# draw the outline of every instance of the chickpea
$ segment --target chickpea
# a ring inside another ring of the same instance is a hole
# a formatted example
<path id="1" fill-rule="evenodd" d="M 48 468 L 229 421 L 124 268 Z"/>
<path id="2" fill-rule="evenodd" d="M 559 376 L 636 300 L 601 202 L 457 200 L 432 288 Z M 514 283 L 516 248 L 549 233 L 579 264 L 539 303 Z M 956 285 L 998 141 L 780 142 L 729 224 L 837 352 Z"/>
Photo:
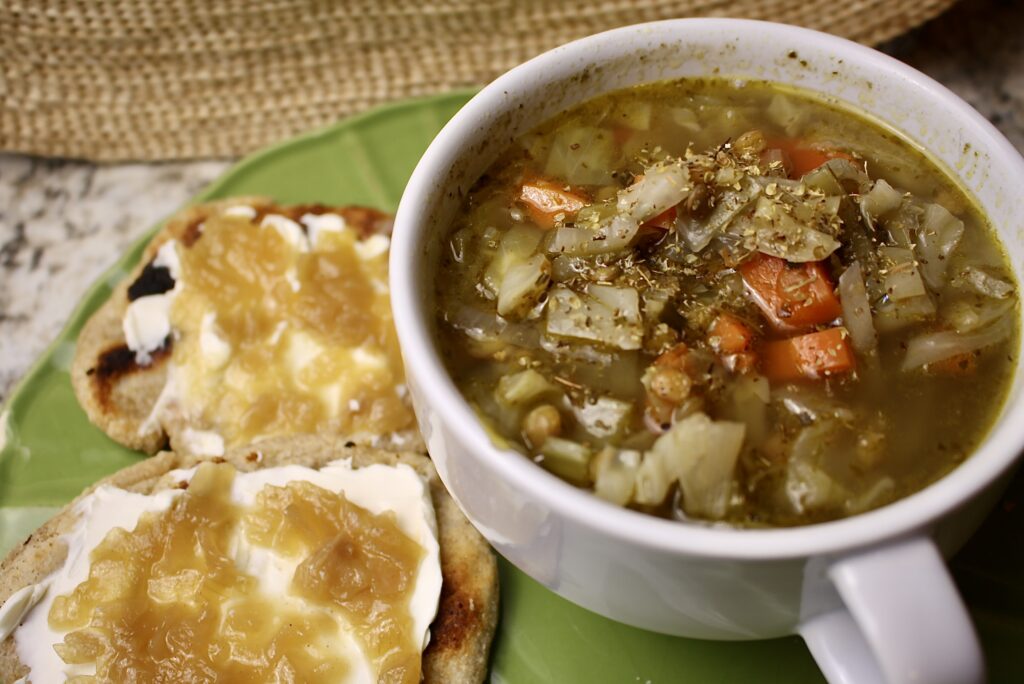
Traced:
<path id="1" fill-rule="evenodd" d="M 688 375 L 679 369 L 667 366 L 661 366 L 653 369 L 649 382 L 650 391 L 657 399 L 674 404 L 678 404 L 687 398 L 690 393 L 692 382 Z"/>
<path id="2" fill-rule="evenodd" d="M 533 447 L 537 448 L 541 447 L 548 437 L 557 436 L 561 433 L 562 426 L 560 413 L 557 408 L 549 404 L 542 404 L 531 410 L 522 421 L 522 431 Z"/>
<path id="3" fill-rule="evenodd" d="M 753 129 L 744 133 L 737 137 L 733 143 L 733 149 L 740 154 L 758 154 L 766 148 L 767 143 L 763 132 L 757 129 Z"/>

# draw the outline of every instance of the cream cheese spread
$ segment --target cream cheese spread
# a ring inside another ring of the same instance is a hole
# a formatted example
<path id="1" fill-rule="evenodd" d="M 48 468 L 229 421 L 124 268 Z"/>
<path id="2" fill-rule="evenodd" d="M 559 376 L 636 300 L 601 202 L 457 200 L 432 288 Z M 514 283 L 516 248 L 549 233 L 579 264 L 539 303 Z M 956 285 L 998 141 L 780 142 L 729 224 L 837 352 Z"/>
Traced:
<path id="1" fill-rule="evenodd" d="M 94 674 L 94 667 L 64 663 L 51 646 L 63 640 L 63 634 L 50 628 L 48 616 L 55 597 L 68 594 L 89 576 L 90 553 L 113 528 L 134 529 L 143 513 L 167 510 L 183 489 L 168 489 L 153 495 L 143 495 L 104 485 L 76 504 L 77 524 L 63 539 L 69 550 L 63 566 L 38 584 L 17 591 L 0 609 L 0 636 L 13 629 L 19 659 L 30 669 L 29 682 L 58 682 L 72 676 Z M 237 505 L 252 507 L 259 492 L 267 485 L 283 486 L 289 482 L 306 481 L 330 491 L 343 493 L 349 501 L 375 514 L 393 511 L 400 529 L 424 549 L 409 604 L 414 634 L 421 638 L 421 648 L 429 641 L 429 627 L 436 613 L 441 589 L 440 555 L 435 516 L 427 484 L 411 467 L 376 465 L 354 469 L 349 460 L 338 460 L 319 470 L 293 465 L 236 474 L 230 496 Z M 275 600 L 296 606 L 303 601 L 288 590 L 299 560 L 274 553 L 272 549 L 251 544 L 243 533 L 235 532 L 229 551 L 239 569 L 257 579 L 262 592 Z M 340 629 L 338 642 L 320 646 L 345 654 L 352 666 L 344 683 L 377 682 L 370 661 L 348 627 L 336 616 Z M 194 474 L 195 469 L 172 471 L 168 477 L 187 483 Z"/>

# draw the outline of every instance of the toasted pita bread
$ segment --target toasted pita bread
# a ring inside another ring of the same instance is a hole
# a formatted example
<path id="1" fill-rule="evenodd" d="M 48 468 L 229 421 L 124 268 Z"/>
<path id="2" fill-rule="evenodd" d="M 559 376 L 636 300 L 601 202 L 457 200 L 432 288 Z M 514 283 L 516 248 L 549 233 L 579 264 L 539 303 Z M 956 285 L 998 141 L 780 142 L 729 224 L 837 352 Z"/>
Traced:
<path id="1" fill-rule="evenodd" d="M 412 452 L 396 453 L 359 446 L 338 437 L 305 435 L 267 439 L 254 445 L 229 450 L 223 458 L 242 472 L 288 464 L 296 464 L 317 468 L 339 458 L 351 457 L 355 468 L 377 463 L 390 464 L 405 463 L 416 469 L 429 484 L 438 524 L 443 583 L 438 613 L 431 627 L 431 641 L 423 656 L 424 681 L 439 684 L 481 682 L 486 678 L 489 648 L 496 627 L 498 600 L 497 570 L 493 552 L 447 494 L 428 458 Z M 76 521 L 75 500 L 16 548 L 0 564 L 0 604 L 20 588 L 40 581 L 64 564 L 67 550 L 61 536 L 72 529 Z M 78 499 L 105 484 L 148 495 L 178 485 L 168 474 L 171 470 L 192 467 L 204 459 L 162 451 L 157 455 L 118 472 L 85 491 Z M 18 660 L 13 635 L 0 644 L 0 681 L 10 682 L 28 674 L 28 669 Z"/>
<path id="2" fill-rule="evenodd" d="M 281 207 L 264 197 L 239 197 L 190 207 L 173 216 L 147 246 L 138 265 L 114 290 L 109 300 L 88 320 L 79 337 L 71 370 L 72 384 L 77 398 L 90 420 L 116 441 L 130 448 L 153 454 L 170 443 L 175 450 L 185 451 L 184 443 L 176 438 L 179 431 L 189 426 L 170 420 L 147 421 L 167 381 L 167 364 L 171 356 L 170 344 L 154 352 L 150 363 L 144 366 L 137 364 L 135 354 L 126 346 L 122 323 L 129 301 L 129 288 L 136 283 L 161 246 L 171 238 L 188 247 L 200 237 L 202 222 L 230 207 L 244 204 L 255 208 L 257 224 L 265 214 L 279 214 L 297 221 L 304 214 L 338 213 L 362 238 L 374 234 L 390 234 L 392 216 L 373 209 L 353 206 L 333 207 L 318 204 Z M 207 426 L 192 425 L 203 430 Z M 414 449 L 420 445 L 409 443 Z"/>

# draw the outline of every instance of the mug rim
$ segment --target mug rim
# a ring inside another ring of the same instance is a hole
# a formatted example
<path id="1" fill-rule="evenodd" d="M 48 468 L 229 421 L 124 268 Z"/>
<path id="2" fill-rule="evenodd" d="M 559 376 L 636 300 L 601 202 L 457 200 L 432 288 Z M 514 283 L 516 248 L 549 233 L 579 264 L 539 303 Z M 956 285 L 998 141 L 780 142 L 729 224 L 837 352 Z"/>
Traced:
<path id="1" fill-rule="evenodd" d="M 611 504 L 558 478 L 515 451 L 497 448 L 442 363 L 419 296 L 417 260 L 425 257 L 420 246 L 430 228 L 423 207 L 444 188 L 432 188 L 435 178 L 447 176 L 453 162 L 465 154 L 465 133 L 487 122 L 510 92 L 521 91 L 534 75 L 580 60 L 590 65 L 602 63 L 591 59 L 595 47 L 643 32 L 664 32 L 676 39 L 694 31 L 728 30 L 738 38 L 755 32 L 762 41 L 768 33 L 777 39 L 821 44 L 887 79 L 893 74 L 907 80 L 941 104 L 950 117 L 971 128 L 985 144 L 986 153 L 1016 167 L 1024 178 L 1024 158 L 988 120 L 940 83 L 892 57 L 846 39 L 805 28 L 758 20 L 703 18 L 686 18 L 636 24 L 592 35 L 552 49 L 510 70 L 477 93 L 443 128 L 420 159 L 404 191 L 396 215 L 389 267 L 392 311 L 408 374 L 430 389 L 431 409 L 464 444 L 471 444 L 487 468 L 515 488 L 579 525 L 588 527 L 628 543 L 675 554 L 753 560 L 774 560 L 840 552 L 917 532 L 942 515 L 974 497 L 1014 465 L 1024 443 L 1024 430 L 1013 431 L 1013 425 L 1024 425 L 1024 396 L 1006 396 L 998 421 L 968 458 L 945 476 L 918 491 L 879 508 L 832 521 L 794 527 L 759 529 L 740 528 L 723 524 L 688 524 L 660 518 Z M 993 226 L 1002 241 L 1010 229 Z M 1021 371 L 1019 357 L 1014 373 Z"/>

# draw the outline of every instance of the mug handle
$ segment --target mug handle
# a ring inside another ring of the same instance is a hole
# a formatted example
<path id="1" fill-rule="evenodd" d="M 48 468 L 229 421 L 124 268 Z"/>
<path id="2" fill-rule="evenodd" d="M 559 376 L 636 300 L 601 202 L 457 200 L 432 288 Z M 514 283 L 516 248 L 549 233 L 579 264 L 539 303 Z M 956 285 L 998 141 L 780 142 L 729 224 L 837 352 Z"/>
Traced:
<path id="1" fill-rule="evenodd" d="M 892 684 L 976 684 L 985 681 L 985 667 L 980 645 L 966 609 L 939 551 L 929 537 L 921 535 L 837 558 L 827 568 L 826 574 L 844 602 L 844 607 L 812 618 L 801 625 L 799 630 L 822 671 L 831 684 L 856 684 L 880 682 Z"/>

